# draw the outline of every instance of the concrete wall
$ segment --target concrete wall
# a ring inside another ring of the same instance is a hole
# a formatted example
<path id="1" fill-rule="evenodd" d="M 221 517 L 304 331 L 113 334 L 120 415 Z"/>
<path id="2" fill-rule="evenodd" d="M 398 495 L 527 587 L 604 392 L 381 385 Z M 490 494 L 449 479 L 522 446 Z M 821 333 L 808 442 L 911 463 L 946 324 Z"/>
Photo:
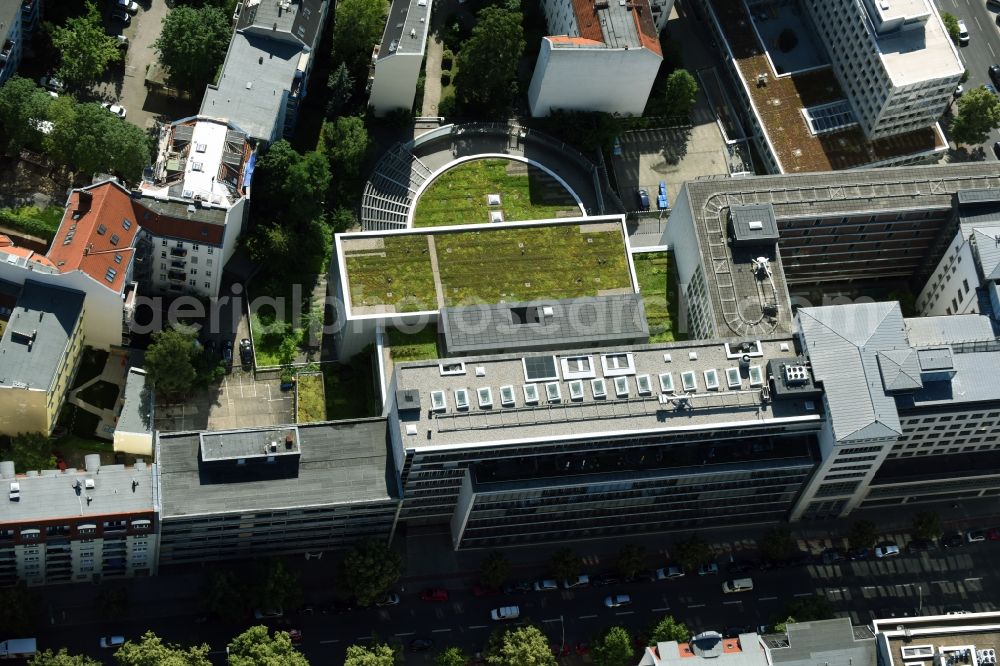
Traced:
<path id="1" fill-rule="evenodd" d="M 979 311 L 976 292 L 979 282 L 975 256 L 969 239 L 959 230 L 916 299 L 916 306 L 920 316 L 934 316 L 975 313 Z M 952 304 L 954 299 L 957 308 Z"/>
<path id="2" fill-rule="evenodd" d="M 418 53 L 394 54 L 377 60 L 369 100 L 369 104 L 376 116 L 381 117 L 392 111 L 402 108 L 408 111 L 413 107 L 417 81 L 423 59 L 423 51 Z"/>
<path id="3" fill-rule="evenodd" d="M 528 92 L 531 114 L 536 117 L 549 115 L 554 109 L 594 111 L 638 116 L 642 113 L 663 58 L 645 48 L 625 49 L 595 48 L 554 48 L 549 40 L 543 39 L 542 44 Z"/>

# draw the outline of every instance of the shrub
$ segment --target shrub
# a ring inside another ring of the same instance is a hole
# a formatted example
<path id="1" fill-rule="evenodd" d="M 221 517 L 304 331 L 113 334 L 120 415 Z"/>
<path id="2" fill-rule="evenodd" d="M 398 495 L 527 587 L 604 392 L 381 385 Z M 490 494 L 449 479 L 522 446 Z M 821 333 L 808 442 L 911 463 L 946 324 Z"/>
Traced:
<path id="1" fill-rule="evenodd" d="M 448 86 L 451 82 L 451 73 L 448 71 L 442 71 L 441 78 L 441 86 Z"/>
<path id="2" fill-rule="evenodd" d="M 452 93 L 448 93 L 440 99 L 438 107 L 438 116 L 447 117 L 454 115 L 457 109 L 457 105 L 455 95 Z"/>

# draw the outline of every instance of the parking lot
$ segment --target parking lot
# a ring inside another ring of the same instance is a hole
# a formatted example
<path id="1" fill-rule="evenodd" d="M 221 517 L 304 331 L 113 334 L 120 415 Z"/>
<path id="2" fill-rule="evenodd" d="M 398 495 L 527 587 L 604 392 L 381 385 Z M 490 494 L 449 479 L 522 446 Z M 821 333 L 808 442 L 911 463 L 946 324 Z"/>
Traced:
<path id="1" fill-rule="evenodd" d="M 255 380 L 252 372 L 236 368 L 215 387 L 196 393 L 179 405 L 157 404 L 155 414 L 156 428 L 168 431 L 200 430 L 204 429 L 219 430 L 253 427 L 263 427 L 293 422 L 293 392 L 281 392 L 279 379 Z"/>

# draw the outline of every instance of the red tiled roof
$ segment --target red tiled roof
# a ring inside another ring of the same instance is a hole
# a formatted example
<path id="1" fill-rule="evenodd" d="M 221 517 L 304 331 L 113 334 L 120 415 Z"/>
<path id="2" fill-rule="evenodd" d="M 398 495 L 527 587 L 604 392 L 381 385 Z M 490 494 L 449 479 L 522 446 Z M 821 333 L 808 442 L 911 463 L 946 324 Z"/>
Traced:
<path id="1" fill-rule="evenodd" d="M 579 37 L 564 36 L 548 36 L 547 39 L 555 44 L 574 44 L 580 46 L 596 46 L 603 45 L 603 42 L 593 40 Z"/>
<path id="2" fill-rule="evenodd" d="M 142 227 L 154 235 L 172 237 L 191 241 L 197 243 L 202 243 L 222 246 L 224 234 L 224 225 L 211 224 L 194 220 L 190 220 L 160 215 L 135 201 L 136 215 Z"/>
<path id="3" fill-rule="evenodd" d="M 109 182 L 94 187 L 74 191 L 71 195 L 61 224 L 47 254 L 48 259 L 62 272 L 81 270 L 98 282 L 119 293 L 123 291 L 125 275 L 133 254 L 132 244 L 139 227 L 129 194 L 118 185 Z M 108 280 L 109 268 L 114 270 L 113 277 Z"/>
<path id="4" fill-rule="evenodd" d="M 604 39 L 603 34 L 594 4 L 594 0 L 573 0 L 573 8 L 577 19 L 577 23 L 580 34 L 583 38 L 603 43 Z"/>
<path id="5" fill-rule="evenodd" d="M 8 236 L 0 234 L 0 248 L 9 255 L 23 257 L 31 261 L 47 266 L 54 267 L 54 264 L 45 256 L 37 253 L 29 249 L 16 246 L 12 240 Z"/>
<path id="6" fill-rule="evenodd" d="M 662 57 L 662 52 L 656 28 L 652 18 L 652 14 L 651 9 L 647 0 L 632 0 L 632 7 L 631 12 L 635 20 L 636 24 L 637 33 L 641 42 L 645 48 Z"/>

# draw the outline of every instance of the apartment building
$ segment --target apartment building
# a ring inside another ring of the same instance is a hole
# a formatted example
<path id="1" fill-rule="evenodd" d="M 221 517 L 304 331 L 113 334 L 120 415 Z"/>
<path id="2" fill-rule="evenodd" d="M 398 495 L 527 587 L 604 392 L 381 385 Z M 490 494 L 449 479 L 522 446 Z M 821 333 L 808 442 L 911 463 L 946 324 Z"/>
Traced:
<path id="1" fill-rule="evenodd" d="M 409 111 L 413 108 L 417 83 L 423 62 L 433 3 L 426 0 L 392 0 L 381 42 L 375 45 L 372 54 L 370 72 L 367 86 L 369 95 L 368 105 L 377 117 L 381 117 L 392 111 L 401 110 Z"/>
<path id="2" fill-rule="evenodd" d="M 668 641 L 659 642 L 655 647 L 646 648 L 637 666 L 695 666 L 703 666 L 702 662 L 730 666 L 771 666 L 762 637 L 752 632 L 742 633 L 738 636 L 726 638 L 718 632 L 709 630 L 693 636 L 688 642 Z"/>
<path id="3" fill-rule="evenodd" d="M 460 358 L 396 364 L 389 419 L 396 465 L 400 468 L 404 500 L 399 519 L 415 525 L 449 523 L 455 548 L 483 548 L 512 543 L 530 543 L 783 520 L 820 460 L 816 437 L 823 420 L 817 389 L 807 380 L 776 393 L 765 388 L 770 383 L 785 386 L 785 367 L 802 367 L 793 339 L 782 337 L 730 343 L 719 341 Z"/>
<path id="4" fill-rule="evenodd" d="M 690 335 L 700 338 L 758 335 L 791 330 L 791 290 L 799 303 L 821 304 L 813 300 L 821 286 L 889 279 L 923 285 L 954 239 L 966 200 L 976 190 L 1000 187 L 1000 178 L 988 164 L 941 165 L 732 179 L 707 179 L 687 182 L 678 194 L 662 243 L 675 249 L 674 257 L 685 301 L 681 312 Z M 745 219 L 749 239 L 736 239 L 734 220 Z M 777 227 L 777 240 L 766 230 Z"/>
<path id="5" fill-rule="evenodd" d="M 14 462 L 0 462 L 0 477 L 9 500 L 0 504 L 0 584 L 10 585 L 20 580 L 32 585 L 105 581 L 122 578 L 153 575 L 157 572 L 158 532 L 158 501 L 153 480 L 155 467 L 138 460 L 133 466 L 101 464 L 99 454 L 86 455 L 86 469 L 44 470 L 15 475 Z"/>
<path id="6" fill-rule="evenodd" d="M 1000 647 L 1000 612 L 965 612 L 960 614 L 953 614 L 911 617 L 899 617 L 872 620 L 872 628 L 876 635 L 878 663 L 883 666 L 903 666 L 908 663 L 928 665 L 935 664 L 962 663 L 988 666 L 995 664 L 997 652 Z"/>
<path id="7" fill-rule="evenodd" d="M 27 37 L 31 36 L 38 24 L 42 11 L 43 0 L 21 0 L 21 22 L 23 34 Z"/>
<path id="8" fill-rule="evenodd" d="M 385 418 L 242 430 L 174 433 L 156 433 L 157 472 L 155 481 L 162 504 L 161 514 L 160 563 L 173 564 L 306 553 L 345 548 L 364 537 L 390 541 L 399 504 L 398 476 L 388 451 Z"/>
<path id="9" fill-rule="evenodd" d="M 868 139 L 887 137 L 925 128 L 936 123 L 951 102 L 965 68 L 933 2 L 929 0 L 803 0 L 830 57 L 833 69 L 845 92 L 860 127 Z"/>
<path id="10" fill-rule="evenodd" d="M 656 5 L 662 11 L 656 15 L 647 0 L 630 0 L 627 4 L 604 0 L 542 0 L 550 36 L 544 37 L 527 94 L 532 117 L 547 116 L 554 110 L 591 111 L 641 116 L 663 57 L 658 35 L 657 20 L 670 13 L 670 6 Z"/>
<path id="11" fill-rule="evenodd" d="M 953 74 L 954 51 L 937 41 L 940 20 L 932 9 L 926 16 L 912 9 L 924 1 L 888 3 L 878 40 L 866 34 L 868 15 L 853 7 L 854 2 L 813 3 L 821 17 L 814 21 L 796 0 L 785 2 L 729 2 L 725 0 L 698 0 L 693 9 L 706 18 L 706 23 L 717 44 L 737 95 L 730 107 L 759 153 L 760 163 L 769 173 L 804 173 L 936 162 L 948 145 L 934 115 L 943 111 L 942 90 L 952 93 L 962 70 Z M 871 69 L 885 68 L 883 79 L 866 79 L 858 69 L 863 60 Z"/>
<path id="12" fill-rule="evenodd" d="M 22 0 L 0 0 L 0 38 L 2 42 L 0 46 L 0 86 L 17 72 L 22 57 L 23 43 L 26 37 L 30 35 L 30 30 L 25 30 L 25 19 L 31 17 L 31 11 Z M 27 9 L 29 16 L 24 16 Z"/>
<path id="13" fill-rule="evenodd" d="M 141 232 L 137 245 L 143 258 L 136 276 L 144 290 L 153 293 L 191 293 L 203 296 L 216 296 L 220 288 L 223 268 L 235 250 L 249 212 L 250 183 L 256 159 L 255 147 L 248 134 L 231 123 L 203 116 L 194 116 L 161 126 L 156 161 L 146 173 L 136 192 L 135 206 L 142 207 Z"/>
<path id="14" fill-rule="evenodd" d="M 243 0 L 237 4 L 234 16 L 235 31 L 229 46 L 217 84 L 207 86 L 199 114 L 225 120 L 238 127 L 256 141 L 267 143 L 291 136 L 297 122 L 300 105 L 305 97 L 315 58 L 314 51 L 318 45 L 329 8 L 329 0 Z"/>
<path id="15" fill-rule="evenodd" d="M 11 435 L 38 432 L 51 434 L 77 369 L 84 345 L 85 294 L 28 280 L 19 289 L 16 304 L 7 321 L 0 339 L 0 434 Z"/>

